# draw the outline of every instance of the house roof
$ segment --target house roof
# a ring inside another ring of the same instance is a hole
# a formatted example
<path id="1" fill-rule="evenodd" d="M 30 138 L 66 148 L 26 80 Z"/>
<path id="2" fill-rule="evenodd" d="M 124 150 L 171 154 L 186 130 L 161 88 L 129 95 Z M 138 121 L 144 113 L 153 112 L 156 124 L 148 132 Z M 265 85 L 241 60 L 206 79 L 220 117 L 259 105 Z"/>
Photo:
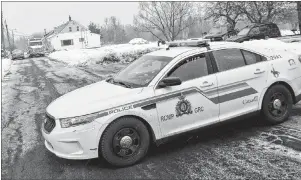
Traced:
<path id="1" fill-rule="evenodd" d="M 64 28 L 65 30 L 65 26 L 66 28 L 70 23 L 74 23 L 79 25 L 85 30 L 87 30 L 87 28 L 76 21 L 72 20 L 70 20 L 66 22 L 56 27 L 54 27 L 56 28 L 46 34 L 44 37 L 46 38 L 52 36 L 50 35 L 55 35 L 60 33 Z"/>

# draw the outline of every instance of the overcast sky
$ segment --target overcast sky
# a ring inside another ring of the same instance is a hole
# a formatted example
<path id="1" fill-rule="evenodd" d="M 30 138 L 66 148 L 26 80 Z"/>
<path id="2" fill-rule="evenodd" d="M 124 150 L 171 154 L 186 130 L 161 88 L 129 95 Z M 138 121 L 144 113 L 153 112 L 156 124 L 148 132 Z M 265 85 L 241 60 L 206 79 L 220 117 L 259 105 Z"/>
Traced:
<path id="1" fill-rule="evenodd" d="M 138 13 L 138 2 L 2 2 L 2 7 L 4 19 L 6 19 L 9 29 L 15 29 L 20 32 L 27 34 L 38 32 L 43 32 L 46 27 L 47 32 L 51 30 L 55 27 L 67 21 L 69 15 L 75 20 L 87 27 L 90 21 L 98 24 L 102 24 L 105 17 L 116 16 L 120 20 L 122 24 L 133 24 L 133 16 Z"/>

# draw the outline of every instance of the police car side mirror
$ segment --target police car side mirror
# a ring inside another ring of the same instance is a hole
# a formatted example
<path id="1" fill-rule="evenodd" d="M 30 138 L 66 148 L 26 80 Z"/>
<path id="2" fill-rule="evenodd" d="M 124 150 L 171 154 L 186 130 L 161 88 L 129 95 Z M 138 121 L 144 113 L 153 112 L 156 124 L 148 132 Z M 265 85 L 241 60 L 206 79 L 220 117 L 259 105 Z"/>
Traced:
<path id="1" fill-rule="evenodd" d="M 180 85 L 182 83 L 180 79 L 181 78 L 175 77 L 167 77 L 163 79 L 159 82 L 158 86 L 159 88 L 163 88 L 169 86 L 173 86 Z"/>

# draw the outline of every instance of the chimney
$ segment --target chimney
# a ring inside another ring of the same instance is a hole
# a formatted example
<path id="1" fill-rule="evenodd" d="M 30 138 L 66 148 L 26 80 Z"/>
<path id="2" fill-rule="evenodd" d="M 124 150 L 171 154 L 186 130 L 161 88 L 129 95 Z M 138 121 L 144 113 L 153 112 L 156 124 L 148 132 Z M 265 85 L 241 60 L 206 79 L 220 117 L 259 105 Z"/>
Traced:
<path id="1" fill-rule="evenodd" d="M 44 31 L 45 36 L 47 33 L 45 28 Z"/>
<path id="2" fill-rule="evenodd" d="M 69 21 L 71 21 L 71 16 L 69 14 Z"/>

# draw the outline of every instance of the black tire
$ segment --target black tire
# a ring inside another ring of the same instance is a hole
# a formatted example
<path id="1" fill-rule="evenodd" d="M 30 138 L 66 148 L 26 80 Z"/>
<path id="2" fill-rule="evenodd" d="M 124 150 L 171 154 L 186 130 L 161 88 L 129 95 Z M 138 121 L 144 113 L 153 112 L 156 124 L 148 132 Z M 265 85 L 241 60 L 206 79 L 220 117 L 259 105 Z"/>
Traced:
<path id="1" fill-rule="evenodd" d="M 109 163 L 115 166 L 122 167 L 132 165 L 141 160 L 147 153 L 150 143 L 150 136 L 147 128 L 144 123 L 137 119 L 133 117 L 123 117 L 113 122 L 108 126 L 104 132 L 100 141 L 99 154 L 101 154 L 104 159 Z M 133 146 L 137 147 L 135 151 L 122 147 L 121 142 L 121 138 L 122 140 L 124 136 L 117 134 L 123 132 L 129 132 L 134 131 L 136 136 L 138 134 L 139 138 L 134 139 L 132 142 Z M 119 153 L 123 150 L 132 155 L 127 155 L 127 157 L 124 157 L 117 153 L 118 149 L 120 149 Z M 115 143 L 120 138 L 119 145 Z"/>
<path id="2" fill-rule="evenodd" d="M 284 86 L 282 85 L 275 85 L 268 89 L 264 97 L 262 105 L 262 114 L 266 122 L 270 124 L 278 124 L 283 122 L 287 120 L 292 110 L 293 100 L 291 92 Z M 281 100 L 280 102 L 281 106 L 279 110 L 278 109 L 273 106 L 275 106 L 273 102 L 277 101 L 275 100 L 277 99 Z"/>

